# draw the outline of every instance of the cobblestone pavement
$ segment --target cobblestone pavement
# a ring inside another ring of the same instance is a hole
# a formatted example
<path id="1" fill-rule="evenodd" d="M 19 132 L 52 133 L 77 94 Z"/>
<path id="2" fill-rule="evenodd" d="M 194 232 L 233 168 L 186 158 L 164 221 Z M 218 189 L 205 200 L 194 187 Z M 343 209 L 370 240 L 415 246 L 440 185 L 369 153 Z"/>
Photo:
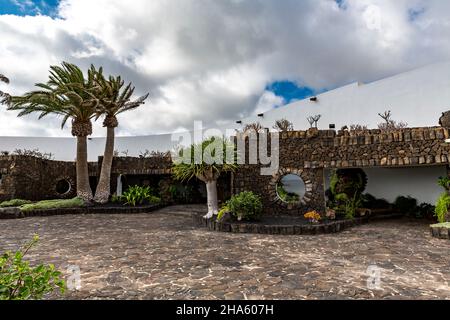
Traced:
<path id="1" fill-rule="evenodd" d="M 305 236 L 280 236 L 216 233 L 192 227 L 190 213 L 199 207 L 171 207 L 146 215 L 99 215 L 42 217 L 0 221 L 0 253 L 9 248 L 13 250 L 37 233 L 42 237 L 39 244 L 30 254 L 30 260 L 53 263 L 67 274 L 67 268 L 71 265 L 79 266 L 81 271 L 81 290 L 69 292 L 63 298 L 78 299 L 359 299 L 450 299 L 450 241 L 431 238 L 427 224 L 422 222 L 403 220 L 381 221 L 361 226 L 333 235 Z M 381 290 L 366 284 L 371 275 L 370 265 L 379 267 Z"/>

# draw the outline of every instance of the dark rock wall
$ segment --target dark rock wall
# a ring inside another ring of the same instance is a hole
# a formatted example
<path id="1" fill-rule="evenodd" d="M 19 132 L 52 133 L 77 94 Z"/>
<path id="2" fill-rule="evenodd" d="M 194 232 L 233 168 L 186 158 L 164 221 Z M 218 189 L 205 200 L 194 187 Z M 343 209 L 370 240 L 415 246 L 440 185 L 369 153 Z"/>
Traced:
<path id="1" fill-rule="evenodd" d="M 410 128 L 386 133 L 379 130 L 368 130 L 361 132 L 356 132 L 327 130 L 323 131 L 315 130 L 286 132 L 280 134 L 279 156 L 279 170 L 271 176 L 260 175 L 261 165 L 243 165 L 234 174 L 223 179 L 219 184 L 219 192 L 225 200 L 231 194 L 247 190 L 256 192 L 262 196 L 266 213 L 299 215 L 313 209 L 323 212 L 325 204 L 324 195 L 324 168 L 381 167 L 448 165 L 450 157 L 450 144 L 444 143 L 450 136 L 448 128 L 434 127 L 432 128 Z M 63 197 L 75 196 L 75 164 L 70 162 L 51 161 L 21 156 L 0 156 L 1 183 L 0 188 L 0 200 L 19 198 L 34 200 L 49 199 L 61 197 L 55 190 L 57 181 L 63 179 L 70 180 L 73 192 Z M 117 185 L 117 178 L 120 174 L 134 176 L 138 175 L 153 176 L 160 181 L 164 191 L 162 195 L 164 200 L 169 201 L 168 189 L 174 182 L 171 176 L 171 157 L 154 157 L 146 158 L 116 157 L 113 162 L 111 181 L 111 191 L 115 192 Z M 281 178 L 288 173 L 298 174 L 306 184 L 306 193 L 303 203 L 296 205 L 288 205 L 280 201 L 276 194 L 276 185 Z M 98 163 L 90 163 L 89 167 L 90 177 L 98 177 L 102 161 L 101 157 Z"/>

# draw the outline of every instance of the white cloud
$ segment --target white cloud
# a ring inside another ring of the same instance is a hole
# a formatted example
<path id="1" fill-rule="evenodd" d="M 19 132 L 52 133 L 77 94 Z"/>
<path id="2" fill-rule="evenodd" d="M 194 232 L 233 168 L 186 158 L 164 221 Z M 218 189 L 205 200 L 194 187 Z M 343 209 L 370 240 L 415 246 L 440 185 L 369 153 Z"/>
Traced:
<path id="1" fill-rule="evenodd" d="M 279 107 L 285 104 L 285 99 L 282 97 L 275 95 L 273 92 L 269 91 L 265 91 L 261 96 L 259 100 L 256 108 L 254 112 L 254 114 L 258 114 L 263 113 L 277 107 Z"/>
<path id="2" fill-rule="evenodd" d="M 107 72 L 122 75 L 137 86 L 137 93 L 151 92 L 150 100 L 140 110 L 121 116 L 120 134 L 146 134 L 191 128 L 194 120 L 202 120 L 209 126 L 234 122 L 238 118 L 282 104 L 281 98 L 265 91 L 266 85 L 276 80 L 290 80 L 315 89 L 331 88 L 355 81 L 365 82 L 437 61 L 450 59 L 450 2 L 437 0 L 346 0 L 342 9 L 332 0 L 286 0 L 282 2 L 265 0 L 182 0 L 153 1 L 137 0 L 132 2 L 119 0 L 62 0 L 57 18 L 53 19 L 44 16 L 22 17 L 7 15 L 0 16 L 0 72 L 10 77 L 11 85 L 1 87 L 17 94 L 32 89 L 34 83 L 46 80 L 49 65 L 65 60 L 77 63 L 86 68 L 92 63 L 104 66 Z M 61 135 L 57 118 L 38 122 L 34 117 L 16 119 L 14 114 L 1 110 L 0 115 L 0 135 Z M 94 135 L 103 135 L 103 129 L 97 124 Z M 411 19 L 411 10 L 419 13 Z M 71 135 L 67 128 L 62 134 Z"/>

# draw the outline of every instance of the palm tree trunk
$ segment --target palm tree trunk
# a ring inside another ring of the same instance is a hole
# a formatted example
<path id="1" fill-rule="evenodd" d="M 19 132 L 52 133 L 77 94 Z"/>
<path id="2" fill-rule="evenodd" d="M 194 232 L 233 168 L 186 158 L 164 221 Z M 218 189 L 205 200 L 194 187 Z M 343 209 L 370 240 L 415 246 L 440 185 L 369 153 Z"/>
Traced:
<path id="1" fill-rule="evenodd" d="M 205 218 L 209 219 L 218 214 L 219 209 L 218 205 L 217 188 L 217 180 L 211 180 L 206 182 L 207 198 L 208 212 L 205 216 Z"/>
<path id="2" fill-rule="evenodd" d="M 110 184 L 111 170 L 114 154 L 115 127 L 107 127 L 107 134 L 105 147 L 103 160 L 101 170 L 99 182 L 95 194 L 94 201 L 98 203 L 107 203 L 109 199 L 110 193 Z"/>
<path id="3" fill-rule="evenodd" d="M 77 191 L 77 196 L 82 199 L 86 202 L 91 202 L 93 197 L 89 182 L 89 177 L 87 157 L 87 136 L 77 136 L 77 146 L 76 169 Z"/>

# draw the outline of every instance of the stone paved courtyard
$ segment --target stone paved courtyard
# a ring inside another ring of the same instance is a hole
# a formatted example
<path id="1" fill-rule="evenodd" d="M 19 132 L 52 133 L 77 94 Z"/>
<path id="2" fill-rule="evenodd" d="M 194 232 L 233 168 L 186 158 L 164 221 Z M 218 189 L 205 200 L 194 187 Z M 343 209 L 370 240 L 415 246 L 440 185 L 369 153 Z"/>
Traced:
<path id="1" fill-rule="evenodd" d="M 39 245 L 31 252 L 30 259 L 50 262 L 65 271 L 69 265 L 78 265 L 81 270 L 81 289 L 77 292 L 68 292 L 64 298 L 77 299 L 345 299 L 450 299 L 450 241 L 431 238 L 426 222 L 403 220 L 380 221 L 361 226 L 333 235 L 305 236 L 280 236 L 215 233 L 192 227 L 190 213 L 201 208 L 195 206 L 167 208 L 151 214 L 135 215 L 99 215 L 42 217 L 0 221 L 0 252 L 9 249 L 13 250 L 37 233 L 42 237 Z M 377 265 L 381 271 L 381 290 L 367 289 L 368 269 L 369 265 Z"/>

